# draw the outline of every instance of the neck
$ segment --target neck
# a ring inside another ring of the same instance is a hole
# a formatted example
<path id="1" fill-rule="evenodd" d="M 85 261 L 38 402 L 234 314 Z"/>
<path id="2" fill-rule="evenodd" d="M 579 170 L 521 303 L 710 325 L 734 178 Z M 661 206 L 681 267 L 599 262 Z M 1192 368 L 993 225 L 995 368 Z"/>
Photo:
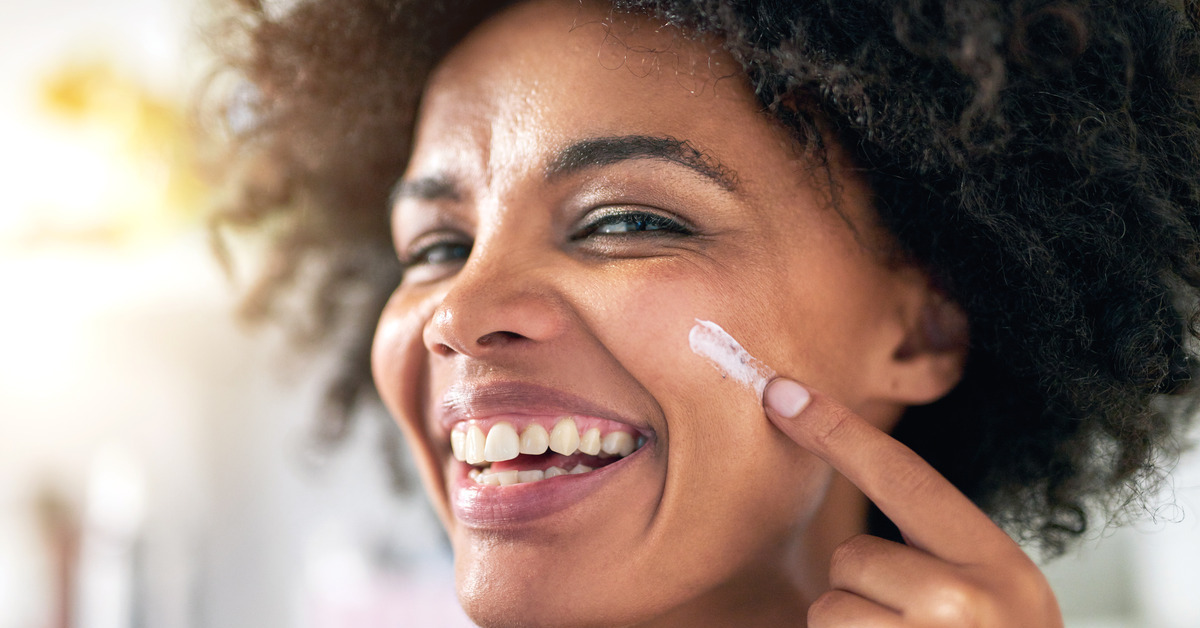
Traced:
<path id="1" fill-rule="evenodd" d="M 791 575 L 793 584 L 801 593 L 803 597 L 811 601 L 829 589 L 828 572 L 834 550 L 842 543 L 854 536 L 867 533 L 867 517 L 869 502 L 863 494 L 841 474 L 833 472 L 826 496 L 808 529 L 797 539 L 790 555 Z"/>

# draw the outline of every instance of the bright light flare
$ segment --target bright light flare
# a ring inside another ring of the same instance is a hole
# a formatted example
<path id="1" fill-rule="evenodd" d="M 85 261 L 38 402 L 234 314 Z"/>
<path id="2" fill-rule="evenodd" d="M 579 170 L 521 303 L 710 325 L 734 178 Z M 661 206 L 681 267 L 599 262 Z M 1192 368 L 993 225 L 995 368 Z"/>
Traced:
<path id="1" fill-rule="evenodd" d="M 196 173 L 191 139 L 180 107 L 151 94 L 145 87 L 123 76 L 105 63 L 70 64 L 46 77 L 37 97 L 39 107 L 7 117 L 0 124 L 0 136 L 7 138 L 0 150 L 0 171 L 8 173 L 7 210 L 0 213 L 0 244 L 34 244 L 47 241 L 85 241 L 113 243 L 140 240 L 196 222 L 204 193 Z"/>

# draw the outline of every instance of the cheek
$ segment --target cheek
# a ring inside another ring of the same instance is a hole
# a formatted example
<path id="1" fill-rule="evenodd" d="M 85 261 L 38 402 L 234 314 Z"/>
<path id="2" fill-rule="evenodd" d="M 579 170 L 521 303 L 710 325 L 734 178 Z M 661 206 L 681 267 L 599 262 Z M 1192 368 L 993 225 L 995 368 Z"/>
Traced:
<path id="1" fill-rule="evenodd" d="M 398 293 L 391 298 L 381 314 L 372 343 L 371 356 L 371 373 L 377 389 L 384 403 L 407 433 L 419 425 L 406 420 L 417 416 L 412 410 L 416 409 L 420 387 L 414 384 L 421 370 L 420 365 L 424 351 L 422 332 L 427 308 L 421 304 L 411 305 Z"/>
<path id="2" fill-rule="evenodd" d="M 632 264 L 587 282 L 592 286 L 603 286 L 576 293 L 581 295 L 577 308 L 589 329 L 613 358 L 662 404 L 669 404 L 681 395 L 690 396 L 687 391 L 722 378 L 709 362 L 692 352 L 688 338 L 697 318 L 718 321 L 721 325 L 738 324 L 739 312 L 730 306 L 740 300 L 733 295 L 728 281 L 720 281 L 702 269 L 658 260 L 649 260 L 644 263 Z M 726 396 L 752 398 L 752 394 L 729 385 Z"/>
<path id="3" fill-rule="evenodd" d="M 754 283 L 730 273 L 720 277 L 710 269 L 662 260 L 652 260 L 623 268 L 620 277 L 604 277 L 590 284 L 604 289 L 586 291 L 585 303 L 577 304 L 590 330 L 610 354 L 656 400 L 667 423 L 654 427 L 668 437 L 667 444 L 673 448 L 676 435 L 696 435 L 711 449 L 742 449 L 760 446 L 772 437 L 755 390 L 725 376 L 705 358 L 691 351 L 688 335 L 698 319 L 713 321 L 729 330 L 752 330 L 757 327 L 753 310 L 742 305 L 766 300 Z"/>
<path id="4" fill-rule="evenodd" d="M 772 356 L 780 341 L 765 312 L 791 310 L 779 301 L 781 294 L 775 287 L 758 280 L 744 265 L 702 265 L 663 258 L 630 265 L 588 282 L 593 289 L 575 292 L 585 296 L 577 306 L 585 324 L 622 367 L 655 397 L 668 417 L 673 409 L 686 416 L 695 415 L 698 408 L 714 411 L 700 414 L 762 414 L 759 398 L 753 388 L 736 379 L 724 377 L 709 359 L 691 350 L 689 337 L 698 320 L 713 322 L 732 333 L 753 355 Z"/>
<path id="5" fill-rule="evenodd" d="M 401 323 L 401 318 L 395 314 L 395 308 L 390 303 L 382 313 L 373 337 L 370 357 L 372 378 L 383 402 L 395 419 L 399 417 L 400 402 L 401 396 L 394 383 L 403 381 L 405 346 L 409 341 Z"/>
<path id="6" fill-rule="evenodd" d="M 755 298 L 743 301 L 747 324 L 744 332 L 734 333 L 754 354 L 780 374 L 797 380 L 835 398 L 854 409 L 863 402 L 863 380 L 872 370 L 873 365 L 886 351 L 887 318 L 894 313 L 887 296 L 892 288 L 884 271 L 848 244 L 836 246 L 823 242 L 809 242 L 806 247 L 796 247 L 790 255 L 781 255 L 774 271 L 761 273 Z M 789 250 L 781 244 L 770 249 Z"/>
<path id="7" fill-rule="evenodd" d="M 389 301 L 382 314 L 372 343 L 371 370 L 376 387 L 384 404 L 404 434 L 406 443 L 422 476 L 422 481 L 444 523 L 449 525 L 450 519 L 448 506 L 445 502 L 440 457 L 434 449 L 422 419 L 426 396 L 424 367 L 426 356 L 422 334 L 423 328 L 440 298 L 429 298 L 413 302 L 398 294 Z"/>
<path id="8" fill-rule="evenodd" d="M 733 570 L 728 556 L 743 556 L 745 561 L 763 560 L 811 516 L 827 478 L 827 468 L 773 427 L 764 414 L 755 390 L 723 375 L 707 360 L 692 351 L 687 338 L 697 318 L 714 321 L 737 336 L 737 330 L 749 330 L 762 347 L 767 338 L 754 304 L 770 303 L 771 294 L 751 278 L 729 274 L 719 278 L 710 270 L 648 263 L 621 278 L 593 283 L 607 288 L 592 291 L 580 311 L 589 313 L 587 323 L 619 363 L 651 394 L 660 407 L 666 424 L 654 426 L 665 446 L 666 483 L 658 520 L 671 529 L 663 534 L 691 552 L 690 564 L 719 566 Z"/>

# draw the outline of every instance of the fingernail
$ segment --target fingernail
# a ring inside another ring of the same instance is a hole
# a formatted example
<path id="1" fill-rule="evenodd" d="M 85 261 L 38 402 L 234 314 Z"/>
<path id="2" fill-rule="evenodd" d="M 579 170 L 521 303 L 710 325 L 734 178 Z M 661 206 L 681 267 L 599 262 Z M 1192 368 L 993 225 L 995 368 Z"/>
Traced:
<path id="1" fill-rule="evenodd" d="M 811 399 L 810 393 L 802 386 L 791 380 L 779 378 L 772 381 L 767 387 L 764 393 L 764 399 L 765 405 L 777 414 L 785 418 L 795 418 L 807 406 Z"/>

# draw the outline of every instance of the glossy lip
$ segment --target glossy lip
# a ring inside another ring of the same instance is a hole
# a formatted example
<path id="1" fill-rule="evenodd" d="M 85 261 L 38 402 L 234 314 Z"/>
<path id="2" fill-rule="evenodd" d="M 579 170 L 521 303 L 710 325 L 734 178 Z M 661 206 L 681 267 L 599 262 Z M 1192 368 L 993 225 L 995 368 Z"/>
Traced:
<path id="1" fill-rule="evenodd" d="M 645 464 L 655 439 L 653 430 L 603 405 L 554 388 L 519 381 L 500 381 L 483 383 L 461 382 L 449 387 L 436 411 L 436 423 L 447 442 L 453 425 L 459 421 L 478 420 L 501 415 L 586 415 L 630 425 L 648 440 L 635 452 L 613 463 L 584 474 L 561 476 L 532 483 L 500 487 L 480 485 L 466 475 L 471 467 L 447 455 L 449 502 L 456 518 L 467 527 L 495 529 L 515 528 L 566 509 L 590 496 L 615 475 Z"/>
<path id="2" fill-rule="evenodd" d="M 507 486 L 487 486 L 478 484 L 467 476 L 470 466 L 452 459 L 449 487 L 451 508 L 456 518 L 467 527 L 486 529 L 515 529 L 566 509 L 586 499 L 616 474 L 629 471 L 648 460 L 646 452 L 650 450 L 652 441 L 648 441 L 643 447 L 616 462 L 583 474 L 575 475 L 564 475 L 532 483 Z"/>

